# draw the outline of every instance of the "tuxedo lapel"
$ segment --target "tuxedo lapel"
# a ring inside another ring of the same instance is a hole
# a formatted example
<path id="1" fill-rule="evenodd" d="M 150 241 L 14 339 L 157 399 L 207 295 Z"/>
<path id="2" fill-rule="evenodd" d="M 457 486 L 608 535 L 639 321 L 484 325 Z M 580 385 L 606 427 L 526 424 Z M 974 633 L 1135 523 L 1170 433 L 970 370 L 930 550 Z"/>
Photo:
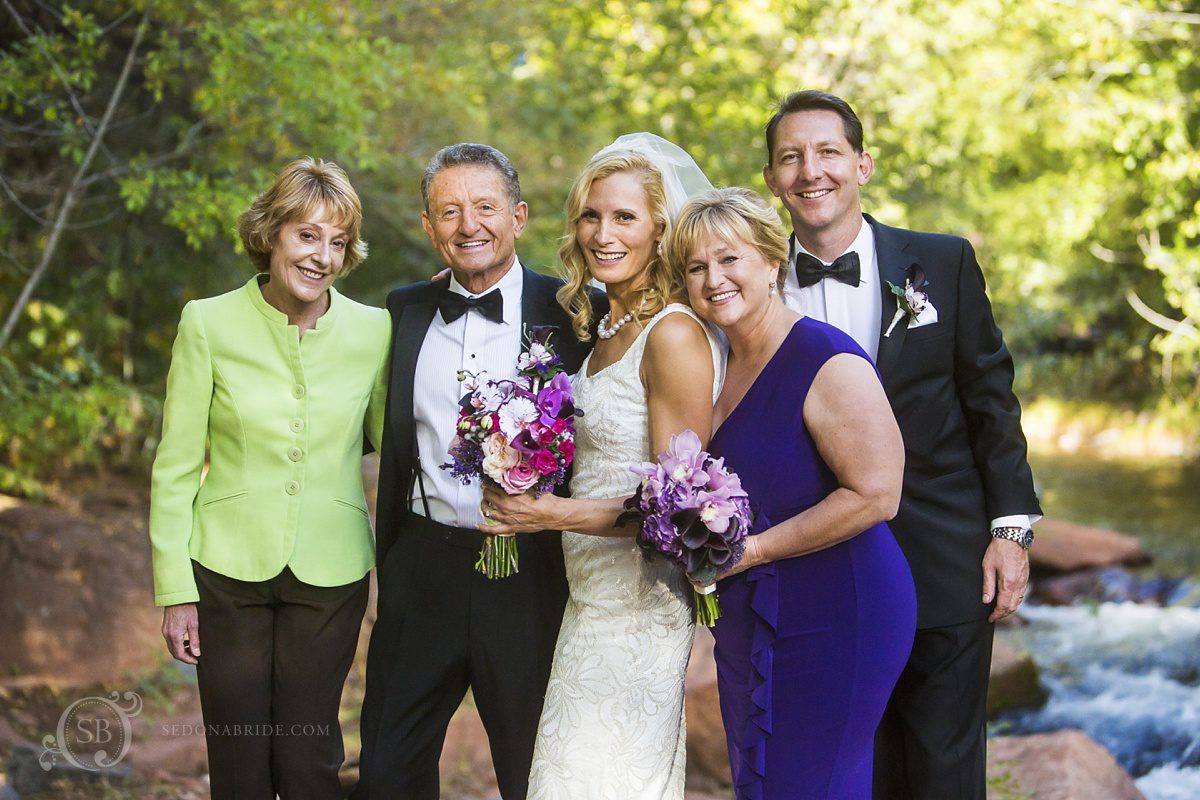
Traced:
<path id="1" fill-rule="evenodd" d="M 552 324 L 557 323 L 556 314 L 559 308 L 555 296 L 557 282 L 522 266 L 523 274 L 522 303 L 522 322 L 525 326 Z"/>
<path id="2" fill-rule="evenodd" d="M 877 366 L 886 386 L 890 372 L 898 361 L 907 329 L 904 319 L 898 322 L 889 335 L 884 335 L 890 326 L 898 308 L 898 299 L 889 288 L 888 282 L 903 287 L 910 266 L 916 263 L 912 255 L 905 253 L 908 243 L 897 230 L 881 224 L 868 215 L 864 215 L 874 232 L 882 301 Z"/>
<path id="3" fill-rule="evenodd" d="M 553 344 L 562 361 L 563 368 L 569 373 L 575 373 L 583 360 L 591 349 L 594 338 L 594 319 L 608 310 L 607 299 L 602 293 L 593 291 L 590 296 L 593 312 L 593 337 L 592 341 L 580 342 L 573 333 L 571 318 L 558 303 L 557 293 L 563 283 L 555 278 L 525 269 L 524 274 L 522 302 L 522 316 L 524 325 L 552 325 L 559 329 Z"/>
<path id="4" fill-rule="evenodd" d="M 412 449 L 414 412 L 413 402 L 415 369 L 420 351 L 430 324 L 437 309 L 437 298 L 448 282 L 441 286 L 433 286 L 423 299 L 405 306 L 398 321 L 393 355 L 392 378 L 389 390 L 392 418 L 398 423 L 396 443 L 401 449 L 398 455 L 405 462 Z"/>

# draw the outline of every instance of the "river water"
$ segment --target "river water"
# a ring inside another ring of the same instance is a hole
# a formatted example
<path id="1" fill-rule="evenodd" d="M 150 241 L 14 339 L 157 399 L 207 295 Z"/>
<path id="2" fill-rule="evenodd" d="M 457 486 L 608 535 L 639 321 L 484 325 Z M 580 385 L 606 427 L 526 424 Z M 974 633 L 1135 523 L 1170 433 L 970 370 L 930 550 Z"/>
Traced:
<path id="1" fill-rule="evenodd" d="M 1071 727 L 1082 729 L 1112 752 L 1149 800 L 1194 800 L 1200 797 L 1200 468 L 1175 461 L 1110 461 L 1084 455 L 1034 454 L 1032 460 L 1047 515 L 1136 534 L 1153 558 L 1153 564 L 1131 571 L 1111 570 L 1102 582 L 1115 603 L 1092 598 L 1072 607 L 1027 606 L 1019 613 L 1028 625 L 1002 634 L 1033 654 L 1050 698 L 1043 709 L 1006 714 L 993 727 L 995 733 L 1030 733 Z M 1136 603 L 1121 597 L 1155 597 Z"/>

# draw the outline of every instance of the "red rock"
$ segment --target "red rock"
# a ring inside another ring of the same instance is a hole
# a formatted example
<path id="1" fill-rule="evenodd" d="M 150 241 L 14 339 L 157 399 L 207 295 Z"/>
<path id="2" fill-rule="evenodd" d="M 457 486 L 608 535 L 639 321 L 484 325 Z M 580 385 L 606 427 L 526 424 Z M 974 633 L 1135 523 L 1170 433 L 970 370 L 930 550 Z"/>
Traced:
<path id="1" fill-rule="evenodd" d="M 1049 733 L 1018 737 L 1003 737 L 990 741 L 988 754 L 989 800 L 1003 800 L 1012 796 L 1034 797 L 1038 800 L 1146 800 L 1131 778 L 1117 763 L 1109 751 L 1080 731 L 1068 729 Z"/>
<path id="2" fill-rule="evenodd" d="M 994 643 L 987 700 L 987 712 L 989 717 L 1006 710 L 1041 707 L 1048 698 L 1039 683 L 1037 667 L 1029 653 L 1017 649 L 1002 638 L 997 638 Z"/>
<path id="3" fill-rule="evenodd" d="M 207 773 L 207 753 L 202 720 L 198 715 L 194 717 L 159 721 L 152 732 L 132 747 L 128 760 L 129 764 L 143 774 L 148 773 L 167 776 L 200 776 Z"/>
<path id="4" fill-rule="evenodd" d="M 1098 589 L 1098 581 L 1095 569 L 1078 572 L 1041 579 L 1031 582 L 1031 593 L 1041 603 L 1060 606 L 1072 605 L 1081 597 L 1093 597 Z"/>
<path id="5" fill-rule="evenodd" d="M 1100 528 L 1081 525 L 1060 520 L 1044 519 L 1036 525 L 1036 543 L 1030 551 L 1030 560 L 1034 567 L 1060 572 L 1069 572 L 1087 568 L 1142 563 L 1148 560 L 1147 555 L 1135 537 Z"/>
<path id="6" fill-rule="evenodd" d="M 715 792 L 719 794 L 721 789 L 731 786 L 732 780 L 724 731 L 721 718 L 717 688 L 712 635 L 706 628 L 698 628 L 686 679 L 685 709 L 687 732 L 687 782 L 689 787 L 701 792 Z"/>
<path id="7" fill-rule="evenodd" d="M 160 633 L 162 611 L 154 607 L 151 585 L 150 554 L 143 509 L 109 511 L 84 517 L 46 506 L 23 505 L 0 512 L 0 586 L 4 586 L 4 603 L 0 604 L 0 675 L 20 677 L 58 688 L 91 685 L 121 685 L 129 674 L 139 674 L 168 658 Z"/>

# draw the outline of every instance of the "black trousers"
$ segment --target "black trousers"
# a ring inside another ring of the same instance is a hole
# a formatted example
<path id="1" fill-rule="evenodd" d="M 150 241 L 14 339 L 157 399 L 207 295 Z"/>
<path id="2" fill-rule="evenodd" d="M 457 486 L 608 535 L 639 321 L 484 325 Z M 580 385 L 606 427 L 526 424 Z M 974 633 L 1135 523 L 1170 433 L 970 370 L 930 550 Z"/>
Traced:
<path id="1" fill-rule="evenodd" d="M 353 658 L 369 591 L 367 578 L 340 587 L 317 587 L 299 581 L 288 568 L 268 582 L 246 582 L 223 576 L 193 562 L 199 594 L 198 610 L 201 651 L 197 673 L 206 734 L 212 800 L 274 800 L 277 794 L 284 800 L 341 800 L 338 774 L 344 755 L 338 712 L 344 682 Z"/>
<path id="2" fill-rule="evenodd" d="M 910 658 L 896 685 L 876 734 L 873 800 L 984 800 L 986 793 L 986 702 L 994 628 L 985 618 L 975 621 L 938 628 L 917 630 Z"/>
<path id="3" fill-rule="evenodd" d="M 470 687 L 488 738 L 501 796 L 506 800 L 520 800 L 526 796 L 534 743 L 566 595 L 566 585 L 558 533 L 518 534 L 519 573 L 493 581 L 473 570 L 484 536 L 478 531 L 441 525 L 418 515 L 409 515 L 402 533 L 379 569 L 378 617 L 372 633 L 361 723 L 362 747 L 360 781 L 353 795 L 356 800 L 436 800 L 439 796 L 439 761 L 448 723 Z"/>

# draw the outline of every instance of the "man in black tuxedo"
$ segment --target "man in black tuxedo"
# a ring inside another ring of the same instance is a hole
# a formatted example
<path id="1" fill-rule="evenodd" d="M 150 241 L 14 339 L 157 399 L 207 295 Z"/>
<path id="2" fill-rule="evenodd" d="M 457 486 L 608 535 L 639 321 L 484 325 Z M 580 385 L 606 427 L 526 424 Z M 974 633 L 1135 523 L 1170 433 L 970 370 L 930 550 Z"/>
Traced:
<path id="1" fill-rule="evenodd" d="M 524 326 L 558 325 L 553 341 L 567 371 L 576 372 L 589 347 L 572 337 L 570 321 L 554 298 L 561 282 L 522 267 L 514 251 L 529 212 L 521 197 L 517 172 L 501 152 L 482 144 L 457 144 L 442 149 L 431 160 L 422 179 L 423 227 L 451 275 L 448 279 L 410 285 L 391 292 L 387 302 L 394 328 L 377 509 L 378 612 L 368 655 L 366 692 L 361 719 L 362 755 L 355 800 L 435 800 L 439 797 L 438 764 L 447 726 L 469 687 L 487 732 L 500 790 L 505 800 L 525 798 L 536 731 L 567 591 L 559 534 L 547 532 L 517 535 L 521 570 L 509 577 L 492 581 L 473 569 L 485 536 L 479 532 L 481 490 L 477 483 L 464 486 L 438 467 L 447 460 L 462 391 L 457 372 L 486 370 L 492 378 L 514 377 Z"/>
<path id="2" fill-rule="evenodd" d="M 888 227 L 861 212 L 860 188 L 871 179 L 875 163 L 863 148 L 862 124 L 845 100 L 822 92 L 802 91 L 785 98 L 766 128 L 768 160 L 762 175 L 789 212 L 793 228 L 792 260 L 782 291 L 788 307 L 843 328 L 874 358 L 906 444 L 903 495 L 897 516 L 889 523 L 912 569 L 918 597 L 918 628 L 909 662 L 899 680 L 876 735 L 875 800 L 985 798 L 985 709 L 994 623 L 1016 610 L 1025 592 L 1032 523 L 1040 516 L 1013 386 L 1013 362 L 994 320 L 974 251 L 966 239 Z"/>

